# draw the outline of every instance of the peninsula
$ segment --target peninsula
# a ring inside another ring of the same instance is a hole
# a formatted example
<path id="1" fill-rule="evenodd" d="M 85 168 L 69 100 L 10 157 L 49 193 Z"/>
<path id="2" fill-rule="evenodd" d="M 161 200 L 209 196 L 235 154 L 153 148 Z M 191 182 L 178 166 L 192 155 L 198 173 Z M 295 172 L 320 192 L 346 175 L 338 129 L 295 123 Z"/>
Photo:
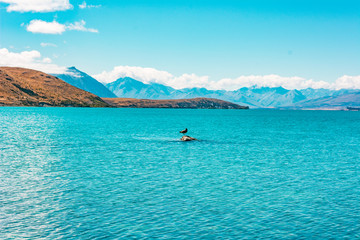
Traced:
<path id="1" fill-rule="evenodd" d="M 201 109 L 249 109 L 249 107 L 240 105 L 225 101 L 217 99 L 209 98 L 203 98 L 181 99 L 176 99 L 156 100 L 146 99 L 124 98 L 103 98 L 104 101 L 112 106 L 116 107 L 139 108 L 178 108 Z"/>

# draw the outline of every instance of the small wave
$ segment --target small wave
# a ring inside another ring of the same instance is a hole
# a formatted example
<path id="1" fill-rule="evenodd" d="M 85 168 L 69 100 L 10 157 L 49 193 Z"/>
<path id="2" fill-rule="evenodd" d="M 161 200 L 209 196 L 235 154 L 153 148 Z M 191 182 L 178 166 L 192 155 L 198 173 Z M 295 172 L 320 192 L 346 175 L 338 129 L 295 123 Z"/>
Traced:
<path id="1" fill-rule="evenodd" d="M 169 142 L 178 141 L 177 139 L 166 137 L 132 137 L 133 139 L 138 140 L 144 141 L 161 142 Z M 180 142 L 180 139 L 179 140 Z"/>

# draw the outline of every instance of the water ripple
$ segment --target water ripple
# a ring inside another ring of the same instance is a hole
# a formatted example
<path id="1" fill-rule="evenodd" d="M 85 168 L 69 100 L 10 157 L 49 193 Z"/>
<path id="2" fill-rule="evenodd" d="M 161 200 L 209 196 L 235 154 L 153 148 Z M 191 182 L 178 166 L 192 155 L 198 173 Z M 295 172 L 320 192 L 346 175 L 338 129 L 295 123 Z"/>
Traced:
<path id="1" fill-rule="evenodd" d="M 359 159 L 360 131 L 357 125 L 360 119 L 360 114 L 351 112 L 281 111 L 230 111 L 223 115 L 216 110 L 116 109 L 24 108 L 0 108 L 0 239 L 186 239 L 360 239 L 360 233 L 360 168 Z M 182 143 L 178 131 L 188 126 L 189 134 L 201 141 Z"/>

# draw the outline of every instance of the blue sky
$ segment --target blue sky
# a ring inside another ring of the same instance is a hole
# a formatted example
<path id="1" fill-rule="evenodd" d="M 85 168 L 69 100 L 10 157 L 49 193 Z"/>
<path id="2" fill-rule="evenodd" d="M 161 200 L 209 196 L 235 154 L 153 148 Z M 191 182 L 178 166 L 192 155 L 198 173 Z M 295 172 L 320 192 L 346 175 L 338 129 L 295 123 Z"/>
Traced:
<path id="1" fill-rule="evenodd" d="M 14 53 L 35 50 L 41 53 L 42 58 L 48 58 L 57 66 L 74 66 L 90 74 L 103 78 L 99 74 L 104 72 L 109 73 L 117 66 L 130 66 L 148 68 L 165 71 L 179 77 L 185 73 L 199 77 L 206 76 L 208 81 L 215 82 L 222 79 L 234 79 L 245 76 L 262 76 L 275 75 L 288 78 L 296 77 L 317 82 L 323 81 L 333 83 L 344 75 L 356 77 L 360 75 L 360 1 L 343 1 L 301 0 L 286 1 L 278 0 L 198 1 L 176 0 L 159 1 L 143 0 L 113 1 L 87 0 L 85 8 L 84 1 L 44 0 L 65 6 L 52 9 L 21 10 L 23 2 L 31 3 L 31 0 L 0 0 L 0 47 Z M 65 30 L 59 34 L 52 34 L 31 32 L 28 28 L 32 20 L 41 20 L 45 22 L 56 22 L 65 26 Z M 21 9 L 9 10 L 10 1 Z"/>

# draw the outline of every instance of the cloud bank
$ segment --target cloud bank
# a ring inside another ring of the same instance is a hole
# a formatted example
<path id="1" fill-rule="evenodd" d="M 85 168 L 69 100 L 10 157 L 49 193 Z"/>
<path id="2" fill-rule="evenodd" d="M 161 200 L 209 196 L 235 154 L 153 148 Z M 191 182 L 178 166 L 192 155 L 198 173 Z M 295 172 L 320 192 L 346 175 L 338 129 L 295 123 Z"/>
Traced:
<path id="1" fill-rule="evenodd" d="M 327 82 L 323 81 L 313 81 L 313 80 L 295 76 L 291 77 L 285 77 L 273 74 L 268 75 L 254 75 L 242 76 L 235 78 L 225 78 L 213 83 L 212 88 L 216 89 L 220 89 L 233 90 L 238 89 L 242 87 L 250 87 L 254 86 L 261 87 L 282 87 L 286 89 L 301 89 L 312 88 L 316 89 L 321 88 L 331 88 L 331 84 Z"/>
<path id="2" fill-rule="evenodd" d="M 116 66 L 112 71 L 108 72 L 105 71 L 99 74 L 92 76 L 95 78 L 104 83 L 112 82 L 121 77 L 130 77 L 143 82 L 148 83 L 153 82 L 167 85 L 178 89 L 192 86 L 201 87 L 207 87 L 209 80 L 208 76 L 198 76 L 194 74 L 182 74 L 181 76 L 177 77 L 165 71 L 161 71 L 153 68 L 147 68 L 127 66 Z"/>
<path id="3" fill-rule="evenodd" d="M 21 67 L 25 68 L 29 68 L 41 71 L 48 73 L 63 73 L 66 71 L 66 67 L 61 67 L 55 64 L 52 64 L 51 58 L 42 58 L 40 52 L 35 50 L 29 51 L 24 51 L 19 53 L 11 52 L 7 48 L 2 48 L 0 51 L 0 66 Z"/>
<path id="4" fill-rule="evenodd" d="M 360 89 L 360 75 L 358 76 L 352 76 L 344 75 L 336 80 L 336 85 L 333 87 L 338 90 L 339 89 L 348 89 L 346 88 L 353 89 Z"/>
<path id="5" fill-rule="evenodd" d="M 31 22 L 26 26 L 26 30 L 33 33 L 52 34 L 61 34 L 66 31 L 68 30 L 73 31 L 71 30 L 98 33 L 97 29 L 90 28 L 86 28 L 85 26 L 86 22 L 83 20 L 77 22 L 71 23 L 67 25 L 58 23 L 57 21 L 48 22 L 41 20 L 36 19 L 36 20 L 29 21 Z"/>
<path id="6" fill-rule="evenodd" d="M 0 0 L 0 2 L 6 3 L 10 5 L 7 8 L 7 12 L 14 12 L 12 11 L 21 12 L 47 12 L 62 11 L 70 9 L 73 7 L 69 2 L 69 0 Z"/>
<path id="7" fill-rule="evenodd" d="M 152 68 L 148 68 L 128 66 L 118 66 L 109 72 L 105 71 L 99 74 L 92 76 L 101 82 L 106 83 L 112 82 L 121 77 L 130 77 L 145 83 L 158 83 L 170 86 L 176 89 L 186 88 L 201 87 L 214 90 L 236 90 L 243 87 L 283 87 L 287 89 L 301 89 L 312 88 L 316 89 L 320 88 L 340 90 L 341 89 L 360 89 L 360 76 L 351 76 L 345 75 L 337 79 L 334 83 L 330 83 L 322 81 L 316 81 L 299 77 L 285 77 L 277 75 L 257 75 L 241 76 L 237 78 L 224 78 L 217 81 L 210 80 L 208 76 L 199 76 L 195 74 L 183 74 L 179 76 L 175 76 L 167 71 L 163 71 Z M 0 66 L 20 67 L 29 68 L 49 73 L 58 74 L 67 72 L 67 68 L 54 64 L 50 58 L 46 57 L 42 57 L 40 52 L 35 50 L 19 52 L 12 52 L 3 47 L 0 51 Z M 43 45 L 46 46 L 45 42 Z"/>
<path id="8" fill-rule="evenodd" d="M 118 66 L 109 71 L 105 71 L 92 77 L 104 83 L 112 82 L 122 77 L 130 77 L 143 82 L 146 83 L 154 82 L 170 86 L 176 89 L 197 87 L 215 90 L 236 90 L 243 87 L 251 87 L 255 86 L 260 87 L 282 87 L 286 89 L 301 89 L 312 88 L 317 89 L 321 88 L 330 89 L 360 89 L 360 76 L 348 76 L 346 75 L 339 78 L 333 83 L 322 81 L 316 81 L 295 76 L 291 77 L 285 77 L 273 74 L 267 75 L 246 75 L 235 78 L 224 78 L 217 81 L 210 80 L 208 76 L 199 76 L 195 74 L 183 74 L 179 76 L 175 76 L 168 72 L 159 70 L 152 68 L 148 68 L 128 66 Z"/>

